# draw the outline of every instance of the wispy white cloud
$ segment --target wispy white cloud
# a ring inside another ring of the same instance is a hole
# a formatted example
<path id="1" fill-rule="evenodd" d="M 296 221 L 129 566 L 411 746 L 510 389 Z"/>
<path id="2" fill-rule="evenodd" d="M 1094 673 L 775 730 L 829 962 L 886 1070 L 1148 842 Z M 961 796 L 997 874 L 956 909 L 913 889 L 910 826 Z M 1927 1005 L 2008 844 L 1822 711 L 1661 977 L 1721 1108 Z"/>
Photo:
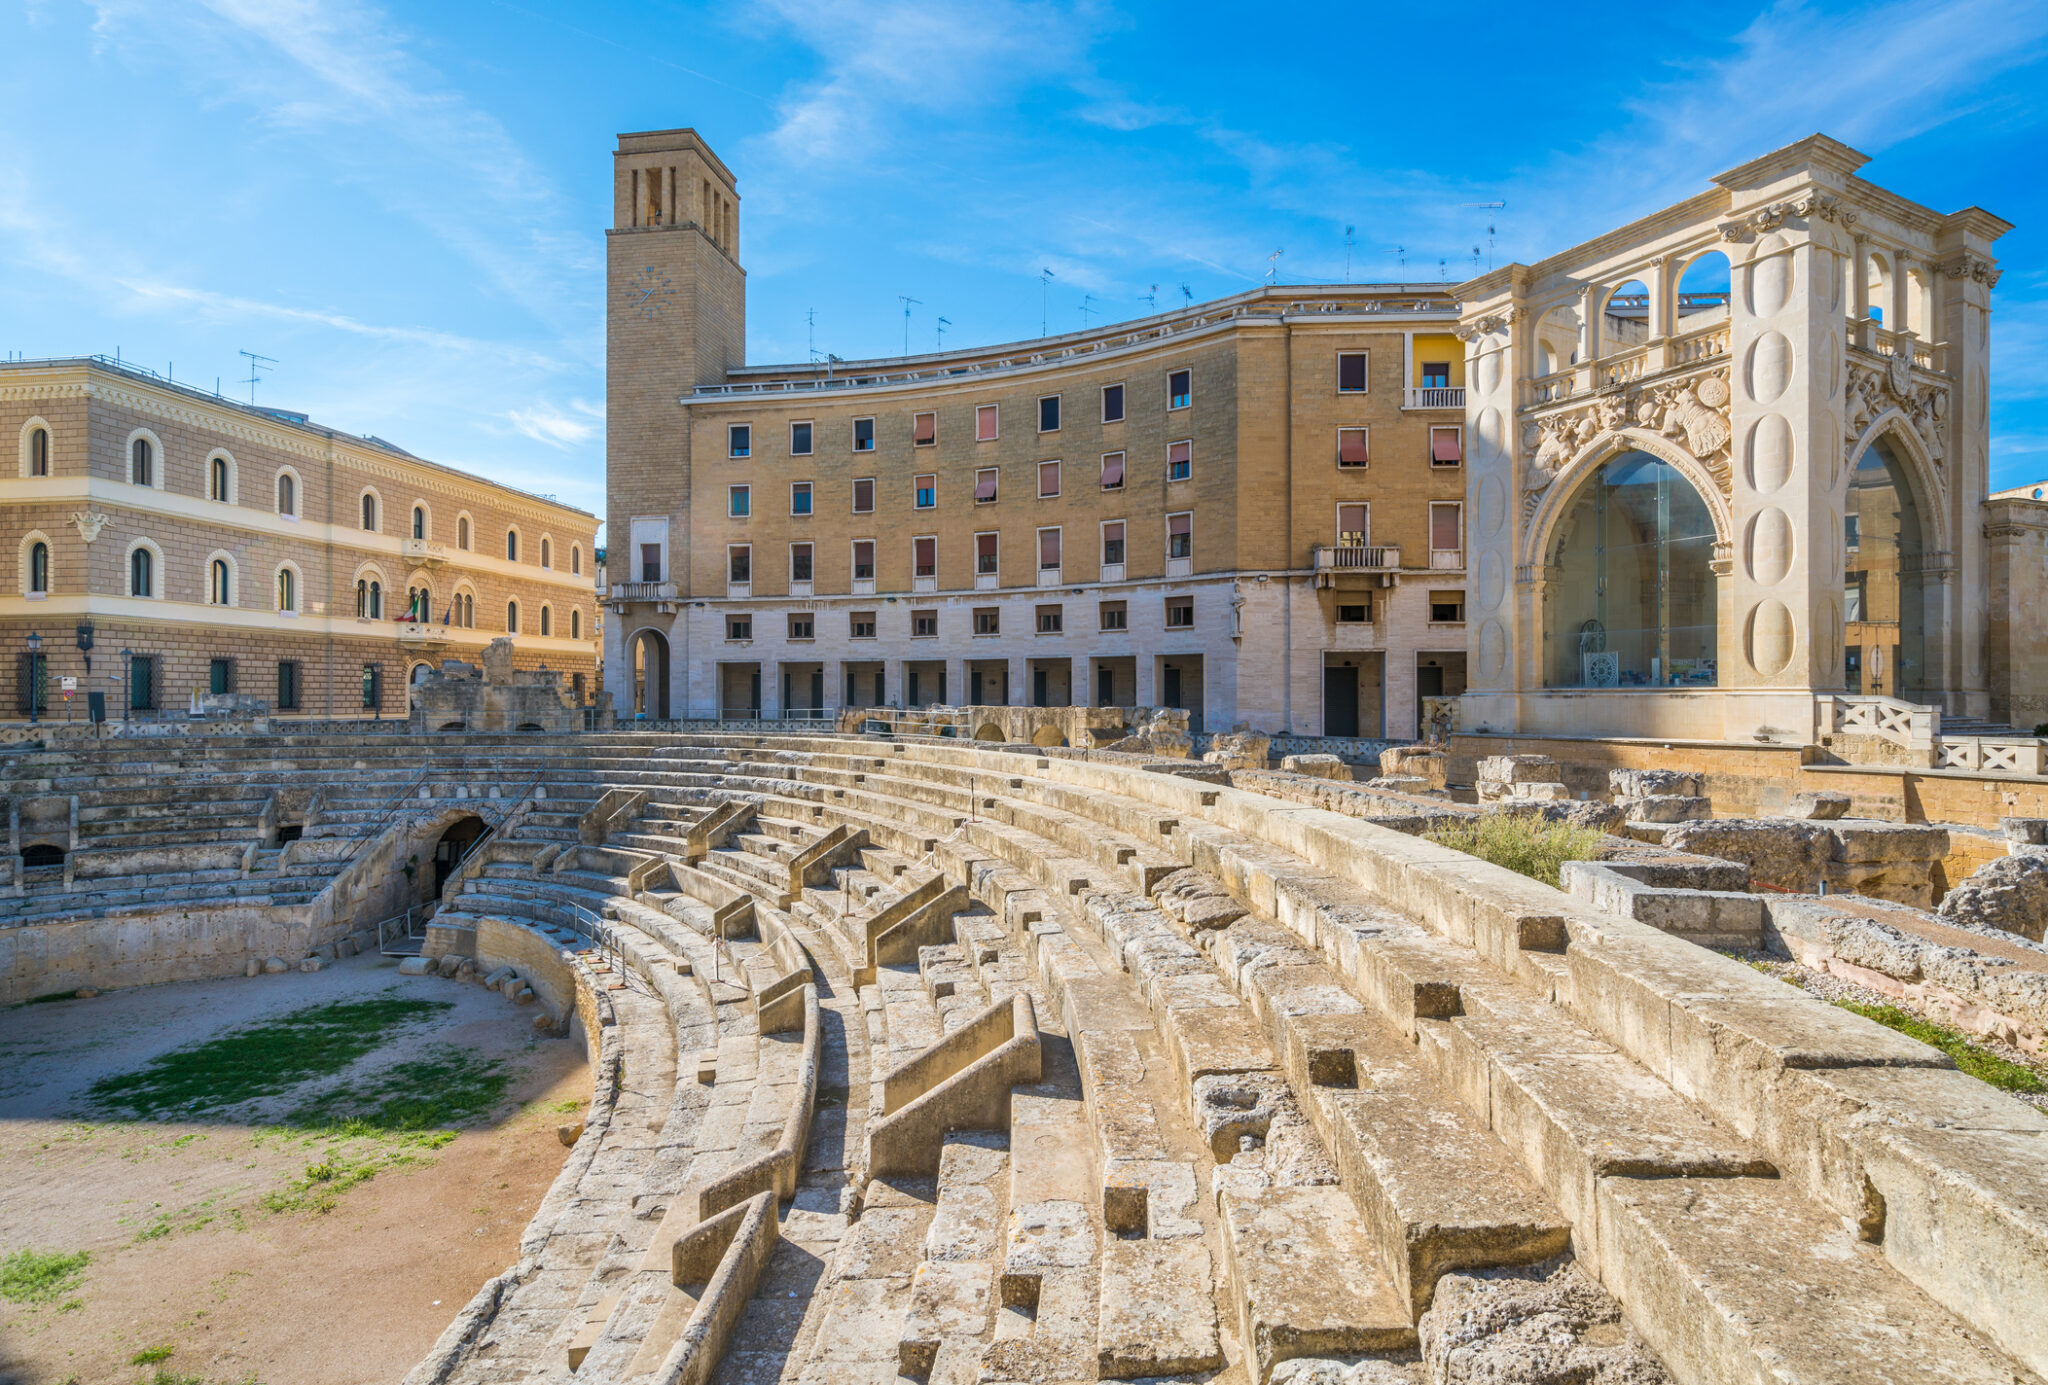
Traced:
<path id="1" fill-rule="evenodd" d="M 540 403 L 530 408 L 510 410 L 506 415 L 516 431 L 522 435 L 558 449 L 587 442 L 597 435 L 604 419 L 603 405 L 579 399 L 571 401 L 570 411 L 566 413 L 550 404 Z"/>

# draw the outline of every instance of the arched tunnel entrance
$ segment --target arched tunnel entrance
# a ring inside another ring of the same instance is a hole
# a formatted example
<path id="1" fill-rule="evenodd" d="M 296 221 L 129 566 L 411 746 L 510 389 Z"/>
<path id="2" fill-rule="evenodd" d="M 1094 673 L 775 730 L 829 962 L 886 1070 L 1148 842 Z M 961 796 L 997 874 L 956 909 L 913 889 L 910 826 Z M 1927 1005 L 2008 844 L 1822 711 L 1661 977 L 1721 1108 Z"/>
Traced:
<path id="1" fill-rule="evenodd" d="M 444 829 L 433 850 L 434 881 L 433 897 L 438 899 L 448 880 L 488 829 L 483 819 L 473 814 L 457 819 Z"/>

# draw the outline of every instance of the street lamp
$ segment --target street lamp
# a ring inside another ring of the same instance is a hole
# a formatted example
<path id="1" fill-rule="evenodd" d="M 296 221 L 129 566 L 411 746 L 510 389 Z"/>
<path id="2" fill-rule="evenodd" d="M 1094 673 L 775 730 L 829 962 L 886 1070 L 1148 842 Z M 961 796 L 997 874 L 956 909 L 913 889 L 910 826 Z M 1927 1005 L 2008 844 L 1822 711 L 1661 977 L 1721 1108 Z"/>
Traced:
<path id="1" fill-rule="evenodd" d="M 32 725 L 37 724 L 39 705 L 43 695 L 44 673 L 41 656 L 43 640 L 39 632 L 31 631 L 27 637 L 27 643 L 31 658 L 29 669 L 29 682 L 30 719 Z"/>

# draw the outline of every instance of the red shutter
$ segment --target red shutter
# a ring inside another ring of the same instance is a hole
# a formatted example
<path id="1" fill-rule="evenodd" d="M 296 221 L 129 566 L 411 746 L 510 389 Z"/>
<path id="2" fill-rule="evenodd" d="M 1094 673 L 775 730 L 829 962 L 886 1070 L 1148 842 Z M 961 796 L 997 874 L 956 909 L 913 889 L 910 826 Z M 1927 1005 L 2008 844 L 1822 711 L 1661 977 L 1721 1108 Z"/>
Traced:
<path id="1" fill-rule="evenodd" d="M 914 539 L 914 548 L 916 576 L 930 576 L 935 574 L 936 556 L 936 539 L 928 537 Z"/>
<path id="2" fill-rule="evenodd" d="M 1058 569 L 1061 565 L 1061 533 L 1058 529 L 1042 530 L 1039 535 L 1040 545 L 1040 565 L 1042 569 Z"/>
<path id="3" fill-rule="evenodd" d="M 977 473 L 976 496 L 977 502 L 989 502 L 997 499 L 997 488 L 998 474 L 994 469 Z"/>
<path id="4" fill-rule="evenodd" d="M 1431 506 L 1431 547 L 1437 550 L 1457 550 L 1460 546 L 1460 522 L 1459 507 L 1454 504 L 1439 504 Z"/>
<path id="5" fill-rule="evenodd" d="M 1340 429 L 1340 465 L 1366 465 L 1369 461 L 1369 436 L 1365 429 Z"/>
<path id="6" fill-rule="evenodd" d="M 1125 457 L 1122 452 L 1105 455 L 1102 461 L 1102 488 L 1113 489 L 1121 487 L 1124 481 L 1124 467 Z"/>
<path id="7" fill-rule="evenodd" d="M 926 445 L 934 443 L 936 438 L 936 413 L 920 413 L 915 416 L 914 433 L 915 444 Z"/>
<path id="8" fill-rule="evenodd" d="M 1439 463 L 1457 463 L 1462 461 L 1459 430 L 1455 428 L 1432 429 L 1431 437 L 1432 455 L 1433 461 Z"/>

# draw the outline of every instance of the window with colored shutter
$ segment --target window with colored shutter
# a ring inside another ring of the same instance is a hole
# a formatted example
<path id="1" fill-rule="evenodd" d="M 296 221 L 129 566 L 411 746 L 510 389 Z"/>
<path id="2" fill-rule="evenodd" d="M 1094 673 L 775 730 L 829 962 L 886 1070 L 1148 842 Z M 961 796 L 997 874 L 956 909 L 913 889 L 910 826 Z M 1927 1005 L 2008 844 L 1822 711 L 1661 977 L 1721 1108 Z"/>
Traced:
<path id="1" fill-rule="evenodd" d="M 936 576 L 936 537 L 919 537 L 914 540 L 914 575 L 920 577 Z"/>
<path id="2" fill-rule="evenodd" d="M 1039 530 L 1040 564 L 1041 570 L 1058 570 L 1061 566 L 1061 531 L 1056 528 Z"/>
<path id="3" fill-rule="evenodd" d="M 984 469 L 977 472 L 976 481 L 975 499 L 977 503 L 992 503 L 998 499 L 998 471 L 994 469 Z"/>
<path id="4" fill-rule="evenodd" d="M 920 446 L 927 446 L 936 444 L 937 426 L 937 412 L 922 412 L 915 415 L 913 432 L 914 444 Z"/>
<path id="5" fill-rule="evenodd" d="M 976 407 L 976 441 L 996 440 L 999 432 L 999 406 L 994 403 Z"/>
<path id="6" fill-rule="evenodd" d="M 996 533 L 982 533 L 976 535 L 977 555 L 977 575 L 996 575 L 999 570 L 999 539 Z"/>
<path id="7" fill-rule="evenodd" d="M 1124 486 L 1125 456 L 1124 452 L 1115 452 L 1102 456 L 1101 486 L 1102 490 L 1118 490 Z"/>
<path id="8" fill-rule="evenodd" d="M 1169 444 L 1169 481 L 1187 480 L 1191 475 L 1192 442 L 1185 440 Z"/>
<path id="9" fill-rule="evenodd" d="M 1339 451 L 1338 464 L 1342 467 L 1365 467 L 1369 462 L 1369 432 L 1365 427 L 1339 429 Z"/>
<path id="10" fill-rule="evenodd" d="M 1339 505 L 1337 544 L 1344 547 L 1365 547 L 1368 541 L 1368 507 L 1364 504 Z"/>
<path id="11" fill-rule="evenodd" d="M 1431 427 L 1431 453 L 1432 465 L 1457 465 L 1462 461 L 1461 430 L 1457 426 Z"/>

